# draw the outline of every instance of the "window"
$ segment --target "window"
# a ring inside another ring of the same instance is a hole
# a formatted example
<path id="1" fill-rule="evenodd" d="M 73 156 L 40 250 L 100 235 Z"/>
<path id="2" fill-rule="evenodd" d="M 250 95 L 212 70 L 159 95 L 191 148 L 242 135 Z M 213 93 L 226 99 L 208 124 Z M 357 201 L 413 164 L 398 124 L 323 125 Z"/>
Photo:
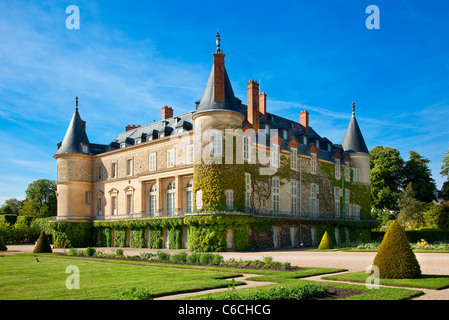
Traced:
<path id="1" fill-rule="evenodd" d="M 135 138 L 135 143 L 136 145 L 141 143 L 142 141 L 142 139 L 141 138 L 137 138 L 136 140 Z"/>
<path id="2" fill-rule="evenodd" d="M 305 136 L 303 136 L 303 144 L 306 145 L 307 145 L 307 137 Z"/>
<path id="3" fill-rule="evenodd" d="M 341 177 L 341 160 L 339 159 L 335 159 L 335 177 L 338 181 Z"/>
<path id="4" fill-rule="evenodd" d="M 297 212 L 297 196 L 298 198 L 297 192 L 298 194 L 297 181 L 295 180 L 291 180 L 291 212 L 292 214 L 296 214 Z"/>
<path id="5" fill-rule="evenodd" d="M 102 180 L 103 178 L 103 167 L 104 166 L 100 165 L 98 167 L 97 165 L 98 180 Z"/>
<path id="6" fill-rule="evenodd" d="M 222 132 L 217 130 L 212 130 L 211 133 L 211 155 L 214 156 L 221 156 L 222 154 Z"/>
<path id="7" fill-rule="evenodd" d="M 150 188 L 149 193 L 149 212 L 152 217 L 156 212 L 157 210 L 157 186 L 155 182 Z"/>
<path id="8" fill-rule="evenodd" d="M 360 214 L 361 206 L 359 205 L 354 204 L 353 207 L 353 215 L 354 219 L 359 220 L 360 220 Z"/>
<path id="9" fill-rule="evenodd" d="M 117 162 L 113 162 L 115 163 L 112 163 L 112 178 L 117 178 Z"/>
<path id="10" fill-rule="evenodd" d="M 280 182 L 279 178 L 275 177 L 272 181 L 272 202 L 273 209 L 272 209 L 274 213 L 279 213 L 280 209 Z"/>
<path id="11" fill-rule="evenodd" d="M 279 167 L 280 165 L 280 150 L 279 145 L 273 145 L 272 151 L 272 155 L 271 164 L 276 167 Z"/>
<path id="12" fill-rule="evenodd" d="M 90 193 L 89 191 L 85 191 L 85 204 L 90 204 Z"/>
<path id="13" fill-rule="evenodd" d="M 267 124 L 265 124 L 265 132 L 266 136 L 270 136 L 270 126 Z"/>
<path id="14" fill-rule="evenodd" d="M 345 189 L 345 216 L 348 217 L 349 217 L 349 213 L 350 207 L 349 209 L 350 201 L 350 191 L 349 189 Z"/>
<path id="15" fill-rule="evenodd" d="M 317 148 L 319 149 L 320 148 L 320 144 L 319 140 L 316 140 L 315 143 Z"/>
<path id="16" fill-rule="evenodd" d="M 339 187 L 334 187 L 334 195 L 335 213 L 335 217 L 338 218 L 340 217 L 341 209 L 341 203 L 342 189 L 338 188 Z"/>
<path id="17" fill-rule="evenodd" d="M 317 184 L 313 183 L 311 183 L 311 194 L 309 200 L 309 210 L 312 215 L 313 216 L 317 216 L 317 215 L 319 211 L 319 202 L 318 197 L 319 191 L 319 187 Z"/>
<path id="18" fill-rule="evenodd" d="M 149 156 L 149 170 L 151 171 L 155 171 L 157 167 L 156 160 L 156 153 L 151 153 Z"/>
<path id="19" fill-rule="evenodd" d="M 233 190 L 230 189 L 225 191 L 226 197 L 226 201 L 227 209 L 233 210 L 234 209 L 233 205 L 234 199 L 233 194 L 234 196 Z"/>
<path id="20" fill-rule="evenodd" d="M 360 180 L 360 169 L 358 168 L 354 168 L 354 182 L 359 182 Z"/>
<path id="21" fill-rule="evenodd" d="M 97 216 L 102 216 L 102 211 L 103 213 L 102 206 L 102 198 L 97 198 Z"/>
<path id="22" fill-rule="evenodd" d="M 202 190 L 198 190 L 196 193 L 196 209 L 198 209 L 198 210 L 202 208 Z"/>
<path id="23" fill-rule="evenodd" d="M 125 197 L 127 197 L 127 214 L 132 214 L 133 212 L 133 195 L 131 194 L 129 194 Z"/>
<path id="24" fill-rule="evenodd" d="M 312 155 L 311 164 L 311 172 L 312 174 L 316 174 L 317 172 L 317 154 L 313 153 L 310 155 Z"/>
<path id="25" fill-rule="evenodd" d="M 193 145 L 188 145 L 186 148 L 186 164 L 193 164 L 194 160 L 194 145 L 192 144 Z"/>
<path id="26" fill-rule="evenodd" d="M 112 198 L 111 196 L 111 201 L 112 205 L 111 208 L 112 210 L 111 211 L 112 215 L 117 215 L 117 198 L 118 197 L 114 196 Z"/>
<path id="27" fill-rule="evenodd" d="M 243 139 L 243 160 L 249 161 L 251 157 L 251 138 L 247 136 L 244 136 Z"/>
<path id="28" fill-rule="evenodd" d="M 282 137 L 284 140 L 288 139 L 288 131 L 286 130 L 282 130 Z"/>
<path id="29" fill-rule="evenodd" d="M 291 151 L 290 161 L 291 163 L 291 168 L 292 170 L 296 170 L 298 169 L 297 162 L 297 153 L 298 153 L 296 148 L 292 148 Z"/>
<path id="30" fill-rule="evenodd" d="M 175 199 L 176 185 L 174 181 L 172 181 L 168 184 L 166 192 L 167 190 L 166 199 L 167 199 L 166 206 L 167 215 L 174 215 L 175 211 Z"/>
<path id="31" fill-rule="evenodd" d="M 133 159 L 128 159 L 127 162 L 127 176 L 129 176 L 133 175 Z"/>
<path id="32" fill-rule="evenodd" d="M 345 165 L 345 180 L 349 182 L 350 180 L 350 166 L 349 162 L 346 162 Z"/>
<path id="33" fill-rule="evenodd" d="M 249 173 L 245 173 L 245 206 L 246 212 L 250 212 L 251 210 L 251 176 Z"/>
<path id="34" fill-rule="evenodd" d="M 175 166 L 175 149 L 169 149 L 171 150 L 167 150 L 167 168 L 171 168 Z"/>
<path id="35" fill-rule="evenodd" d="M 187 182 L 185 194 L 186 198 L 186 212 L 188 212 L 189 213 L 193 211 L 193 180 L 191 179 Z"/>

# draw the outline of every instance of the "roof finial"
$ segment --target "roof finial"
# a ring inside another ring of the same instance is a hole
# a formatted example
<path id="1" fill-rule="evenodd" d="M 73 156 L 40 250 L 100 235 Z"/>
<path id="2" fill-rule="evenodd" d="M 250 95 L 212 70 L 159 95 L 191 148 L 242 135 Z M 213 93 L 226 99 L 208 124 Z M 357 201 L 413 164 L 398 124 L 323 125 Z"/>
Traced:
<path id="1" fill-rule="evenodd" d="M 78 98 L 76 95 L 75 103 L 76 105 L 75 110 L 78 111 Z"/>
<path id="2" fill-rule="evenodd" d="M 352 114 L 355 115 L 355 103 L 353 100 L 352 105 Z"/>
<path id="3" fill-rule="evenodd" d="M 221 54 L 222 52 L 220 48 L 220 44 L 221 40 L 220 37 L 219 30 L 217 30 L 216 39 L 216 43 L 217 47 L 216 52 L 217 53 Z"/>

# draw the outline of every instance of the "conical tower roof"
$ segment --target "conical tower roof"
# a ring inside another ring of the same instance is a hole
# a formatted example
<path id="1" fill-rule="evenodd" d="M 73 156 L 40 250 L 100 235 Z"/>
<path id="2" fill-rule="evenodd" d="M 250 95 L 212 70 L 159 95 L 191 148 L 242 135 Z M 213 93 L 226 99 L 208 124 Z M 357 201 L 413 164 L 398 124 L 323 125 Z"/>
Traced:
<path id="1" fill-rule="evenodd" d="M 56 154 L 57 155 L 63 154 L 84 153 L 81 144 L 83 143 L 89 146 L 89 141 L 86 133 L 84 121 L 81 118 L 78 109 L 78 97 L 76 100 L 76 107 L 70 123 L 67 130 L 64 138 Z"/>
<path id="2" fill-rule="evenodd" d="M 205 111 L 220 110 L 227 110 L 242 113 L 241 105 L 236 98 L 224 64 L 224 55 L 220 48 L 220 36 L 217 31 L 217 49 L 213 56 L 214 56 L 214 63 L 207 82 L 205 90 L 201 99 L 197 105 L 196 111 L 197 113 Z"/>
<path id="3" fill-rule="evenodd" d="M 352 116 L 345 134 L 342 143 L 343 151 L 351 153 L 365 153 L 369 154 L 369 151 L 367 147 L 355 116 L 355 104 L 353 101 L 353 109 Z"/>

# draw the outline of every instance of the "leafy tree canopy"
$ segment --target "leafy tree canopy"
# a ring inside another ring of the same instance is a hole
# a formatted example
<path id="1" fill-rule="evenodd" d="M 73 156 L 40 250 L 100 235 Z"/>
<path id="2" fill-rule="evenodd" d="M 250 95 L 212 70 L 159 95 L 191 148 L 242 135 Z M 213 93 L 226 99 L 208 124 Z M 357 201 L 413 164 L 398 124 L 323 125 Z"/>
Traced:
<path id="1" fill-rule="evenodd" d="M 404 168 L 404 176 L 403 185 L 404 189 L 412 181 L 412 186 L 416 194 L 416 198 L 423 202 L 430 202 L 435 199 L 434 191 L 436 188 L 436 184 L 434 179 L 432 178 L 431 171 L 428 165 L 430 162 L 430 160 L 421 156 L 418 152 L 411 150 L 413 151 L 409 151 L 409 160 L 405 163 Z"/>
<path id="2" fill-rule="evenodd" d="M 29 184 L 25 192 L 26 194 L 26 199 L 23 203 L 19 210 L 19 215 L 22 215 L 38 217 L 46 217 L 55 216 L 57 207 L 56 198 L 56 185 L 55 181 L 46 179 L 41 179 L 33 182 Z"/>
<path id="3" fill-rule="evenodd" d="M 371 168 L 370 181 L 372 204 L 375 209 L 379 209 L 398 210 L 397 202 L 401 193 L 401 187 L 403 179 L 403 171 L 404 161 L 397 149 L 389 147 L 377 146 L 370 150 L 371 157 L 370 164 Z"/>

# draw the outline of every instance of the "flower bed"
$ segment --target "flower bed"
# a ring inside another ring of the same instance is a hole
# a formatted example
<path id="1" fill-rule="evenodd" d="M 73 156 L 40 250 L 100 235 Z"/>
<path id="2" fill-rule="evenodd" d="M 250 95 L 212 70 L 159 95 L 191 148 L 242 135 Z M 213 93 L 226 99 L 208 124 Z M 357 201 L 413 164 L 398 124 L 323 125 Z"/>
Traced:
<path id="1" fill-rule="evenodd" d="M 179 264 L 198 265 L 205 265 L 225 267 L 235 268 L 256 269 L 281 270 L 284 271 L 295 271 L 302 270 L 302 268 L 293 266 L 288 262 L 283 263 L 281 262 L 273 261 L 272 257 L 264 257 L 263 260 L 241 260 L 231 259 L 225 262 L 221 255 L 209 253 L 192 253 L 182 252 L 175 254 L 170 254 L 166 252 L 159 251 L 156 253 L 140 253 L 140 255 L 130 256 L 124 256 L 122 249 L 116 249 L 114 253 L 104 253 L 91 247 L 89 247 L 84 250 L 78 250 L 72 247 L 67 254 L 67 251 L 63 254 L 73 256 L 86 256 L 100 258 L 142 261 Z"/>

